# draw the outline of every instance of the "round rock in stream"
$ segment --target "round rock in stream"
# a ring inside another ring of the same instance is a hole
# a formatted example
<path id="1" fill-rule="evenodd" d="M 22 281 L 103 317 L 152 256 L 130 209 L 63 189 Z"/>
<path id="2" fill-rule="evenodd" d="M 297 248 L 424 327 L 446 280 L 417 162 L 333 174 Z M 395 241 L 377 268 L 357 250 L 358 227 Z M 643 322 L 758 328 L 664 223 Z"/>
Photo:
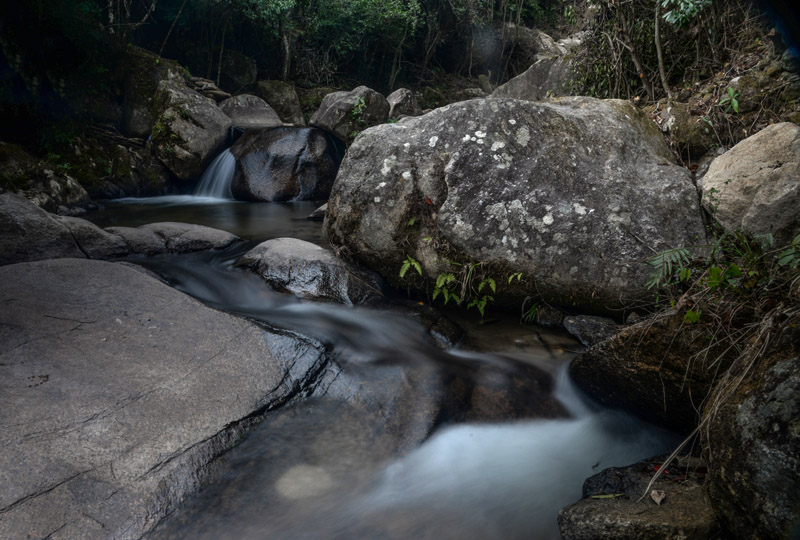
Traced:
<path id="1" fill-rule="evenodd" d="M 311 128 L 280 127 L 258 132 L 247 132 L 230 148 L 236 159 L 236 168 L 231 188 L 234 197 L 238 200 L 276 202 L 295 200 L 327 200 L 341 160 L 336 142 L 322 130 Z"/>
<path id="2" fill-rule="evenodd" d="M 351 305 L 377 302 L 383 298 L 381 279 L 377 274 L 337 258 L 334 253 L 309 242 L 292 238 L 279 238 L 266 241 L 251 250 L 238 260 L 238 264 L 252 269 L 277 290 L 285 290 L 305 299 L 333 301 Z"/>
<path id="3" fill-rule="evenodd" d="M 701 244 L 705 236 L 697 195 L 689 171 L 676 164 L 656 125 L 627 101 L 565 98 L 538 103 L 509 99 L 480 99 L 449 105 L 425 115 L 364 130 L 348 150 L 329 200 L 326 228 L 330 242 L 400 286 L 430 290 L 438 275 L 452 271 L 453 264 L 484 263 L 481 269 L 496 279 L 498 298 L 516 301 L 538 294 L 551 303 L 572 306 L 585 312 L 609 313 L 651 295 L 645 284 L 653 269 L 644 262 L 656 250 Z M 398 272 L 409 256 L 421 264 L 422 277 L 412 270 L 401 280 Z M 507 277 L 519 272 L 523 278 L 509 283 Z"/>

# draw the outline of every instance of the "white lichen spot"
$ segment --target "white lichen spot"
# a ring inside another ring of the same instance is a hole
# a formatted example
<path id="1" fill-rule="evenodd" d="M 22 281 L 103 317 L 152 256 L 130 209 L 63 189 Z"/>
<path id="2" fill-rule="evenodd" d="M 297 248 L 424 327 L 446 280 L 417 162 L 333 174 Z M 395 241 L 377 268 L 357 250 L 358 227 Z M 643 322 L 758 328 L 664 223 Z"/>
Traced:
<path id="1" fill-rule="evenodd" d="M 553 215 L 548 213 L 544 216 L 542 220 L 545 225 L 549 225 L 553 224 L 554 220 Z"/>
<path id="2" fill-rule="evenodd" d="M 579 269 L 577 266 L 572 266 L 569 271 L 570 275 L 574 275 L 578 273 Z"/>
<path id="3" fill-rule="evenodd" d="M 384 159 L 383 166 L 380 173 L 384 176 L 388 176 L 392 172 L 392 168 L 397 164 L 397 158 L 394 154 L 389 157 Z"/>
<path id="4" fill-rule="evenodd" d="M 470 141 L 475 142 L 477 140 L 476 137 L 470 137 Z"/>
<path id="5" fill-rule="evenodd" d="M 587 211 L 587 207 L 584 206 L 578 203 L 573 203 L 573 207 L 576 213 L 580 215 L 586 215 Z"/>
<path id="6" fill-rule="evenodd" d="M 505 142 L 500 141 L 496 141 L 492 143 L 491 149 L 494 153 L 495 152 L 505 147 Z"/>
<path id="7" fill-rule="evenodd" d="M 487 133 L 479 130 L 475 132 L 475 136 L 478 138 L 485 138 L 487 135 Z"/>
<path id="8" fill-rule="evenodd" d="M 381 202 L 381 198 L 379 197 L 375 197 L 374 200 L 375 203 L 379 203 Z"/>
<path id="9" fill-rule="evenodd" d="M 510 119 L 509 122 L 509 124 L 513 125 L 517 125 L 515 124 L 517 123 L 515 119 Z"/>
<path id="10" fill-rule="evenodd" d="M 471 136 L 468 134 L 466 134 L 462 140 L 462 142 L 469 142 L 471 140 Z"/>
<path id="11" fill-rule="evenodd" d="M 429 141 L 429 145 L 431 148 L 435 147 L 439 139 L 439 137 L 437 136 L 432 136 Z"/>
<path id="12" fill-rule="evenodd" d="M 410 143 L 404 143 L 404 145 L 403 145 L 406 152 L 408 152 L 410 148 Z"/>
<path id="13" fill-rule="evenodd" d="M 413 177 L 411 171 L 406 171 L 402 173 L 402 178 L 408 181 L 411 181 Z"/>
<path id="14" fill-rule="evenodd" d="M 478 139 L 477 142 L 477 144 L 482 145 L 484 144 L 484 139 Z"/>
<path id="15" fill-rule="evenodd" d="M 385 182 L 380 182 L 377 187 L 377 189 L 379 189 L 384 187 L 388 184 Z"/>
<path id="16" fill-rule="evenodd" d="M 523 126 L 517 131 L 516 138 L 516 142 L 521 146 L 527 146 L 530 140 L 530 133 L 527 127 Z"/>

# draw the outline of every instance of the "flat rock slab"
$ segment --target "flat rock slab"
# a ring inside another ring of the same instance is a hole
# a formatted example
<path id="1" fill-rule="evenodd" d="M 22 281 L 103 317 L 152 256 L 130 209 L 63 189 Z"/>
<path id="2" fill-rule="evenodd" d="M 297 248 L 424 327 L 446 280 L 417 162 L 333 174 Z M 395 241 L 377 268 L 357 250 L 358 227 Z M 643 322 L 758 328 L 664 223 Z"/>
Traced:
<path id="1" fill-rule="evenodd" d="M 0 471 L 0 538 L 139 539 L 206 477 L 213 459 L 234 444 L 261 413 L 285 402 L 311 382 L 325 365 L 323 351 L 315 343 L 292 336 L 266 332 L 248 321 L 215 311 L 128 266 L 92 260 L 60 259 L 4 266 L 0 271 Z"/>

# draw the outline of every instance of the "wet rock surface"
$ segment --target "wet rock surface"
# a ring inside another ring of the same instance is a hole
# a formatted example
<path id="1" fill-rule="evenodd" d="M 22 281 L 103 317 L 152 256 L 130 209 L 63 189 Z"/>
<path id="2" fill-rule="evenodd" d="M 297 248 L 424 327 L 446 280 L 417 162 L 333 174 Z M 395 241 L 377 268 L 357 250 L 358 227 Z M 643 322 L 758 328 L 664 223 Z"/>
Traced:
<path id="1" fill-rule="evenodd" d="M 566 316 L 562 323 L 565 329 L 582 343 L 586 347 L 590 347 L 613 336 L 624 327 L 618 324 L 612 319 L 601 317 L 582 315 Z"/>
<path id="2" fill-rule="evenodd" d="M 230 118 L 235 126 L 246 128 L 266 128 L 282 126 L 283 122 L 276 112 L 269 104 L 259 97 L 247 94 L 242 94 L 230 98 L 224 101 L 219 104 L 220 109 Z"/>
<path id="3" fill-rule="evenodd" d="M 333 252 L 306 241 L 290 238 L 279 238 L 266 241 L 251 250 L 238 260 L 238 264 L 254 271 L 270 285 L 277 290 L 290 292 L 303 299 L 332 301 L 350 305 L 379 303 L 383 298 L 381 278 L 373 272 L 356 266 L 336 257 Z"/>
<path id="4" fill-rule="evenodd" d="M 742 384 L 729 399 L 716 408 L 704 440 L 708 448 L 709 474 L 708 484 L 715 510 L 724 526 L 738 539 L 762 538 L 795 539 L 800 535 L 800 496 L 797 491 L 800 480 L 800 359 L 797 355 L 797 332 L 794 330 L 794 351 L 788 350 L 770 359 Z"/>
<path id="5" fill-rule="evenodd" d="M 688 433 L 696 424 L 702 403 L 710 391 L 716 371 L 709 368 L 703 358 L 714 359 L 723 351 L 719 346 L 711 348 L 705 356 L 699 357 L 698 352 L 706 350 L 710 346 L 709 331 L 705 323 L 689 326 L 683 324 L 683 314 L 671 311 L 650 319 L 646 319 L 622 330 L 611 338 L 597 344 L 574 359 L 570 366 L 570 374 L 577 385 L 592 398 L 607 406 L 621 408 L 649 420 Z M 724 357 L 720 365 L 725 366 Z"/>
<path id="6" fill-rule="evenodd" d="M 555 305 L 571 306 L 586 313 L 605 314 L 651 295 L 645 284 L 652 270 L 643 261 L 652 255 L 651 249 L 695 245 L 705 237 L 695 188 L 688 171 L 676 165 L 655 124 L 627 102 L 586 98 L 565 98 L 546 103 L 504 99 L 475 100 L 449 105 L 422 116 L 365 130 L 348 150 L 331 194 L 325 228 L 333 247 L 341 248 L 397 285 L 423 289 L 454 263 L 481 261 L 502 285 L 496 295 L 518 304 L 534 294 Z M 402 283 L 397 273 L 409 255 L 421 264 L 424 279 L 410 272 Z M 505 278 L 519 271 L 526 279 L 508 284 Z"/>
<path id="7" fill-rule="evenodd" d="M 140 537 L 212 473 L 214 458 L 232 446 L 264 411 L 285 402 L 309 387 L 325 363 L 323 349 L 311 341 L 287 334 L 269 333 L 245 320 L 217 312 L 149 277 L 123 265 L 94 261 L 66 259 L 4 266 L 0 271 L 0 294 L 5 300 L 0 316 L 0 441 L 0 514 L 0 537 L 51 537 L 95 539 Z"/>
<path id="8" fill-rule="evenodd" d="M 316 128 L 303 128 L 283 127 L 263 131 L 246 133 L 230 148 L 236 159 L 236 168 L 231 188 L 234 197 L 240 200 L 274 202 L 297 200 L 323 200 L 327 198 L 334 182 L 340 161 L 339 148 L 333 137 Z"/>
<path id="9" fill-rule="evenodd" d="M 671 464 L 650 489 L 663 492 L 664 497 L 658 505 L 649 495 L 639 502 L 653 476 L 663 463 L 663 456 L 637 463 L 628 467 L 610 468 L 586 480 L 583 487 L 583 499 L 561 510 L 558 517 L 559 527 L 564 540 L 707 540 L 714 537 L 718 530 L 716 518 L 703 483 L 706 473 L 702 461 L 696 458 L 679 459 Z"/>

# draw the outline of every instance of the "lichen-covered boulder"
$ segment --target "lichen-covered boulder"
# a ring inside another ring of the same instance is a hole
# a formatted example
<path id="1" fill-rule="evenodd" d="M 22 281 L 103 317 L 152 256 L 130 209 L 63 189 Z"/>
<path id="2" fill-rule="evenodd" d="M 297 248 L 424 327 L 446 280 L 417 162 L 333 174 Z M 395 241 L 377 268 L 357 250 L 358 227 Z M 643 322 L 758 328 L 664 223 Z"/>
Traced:
<path id="1" fill-rule="evenodd" d="M 496 296 L 519 302 L 529 296 L 541 295 L 547 302 L 574 307 L 585 312 L 612 313 L 634 301 L 653 297 L 645 285 L 652 270 L 644 262 L 655 250 L 696 244 L 705 238 L 696 192 L 687 169 L 677 166 L 657 127 L 627 101 L 569 98 L 545 103 L 506 99 L 484 99 L 453 104 L 419 117 L 365 130 L 348 150 L 329 200 L 325 229 L 334 248 L 343 249 L 396 284 L 431 290 L 438 276 L 453 270 L 453 264 L 481 264 L 481 272 L 494 278 L 498 288 Z M 399 271 L 409 256 L 420 264 L 422 278 L 413 270 L 401 281 Z M 508 281 L 517 272 L 522 279 Z"/>
<path id="2" fill-rule="evenodd" d="M 221 149 L 228 137 L 228 130 L 232 123 L 231 119 L 219 109 L 214 101 L 183 85 L 170 81 L 163 81 L 159 84 L 156 106 L 161 112 L 151 134 L 152 141 L 158 157 L 181 181 L 199 177 L 212 159 Z"/>
<path id="3" fill-rule="evenodd" d="M 795 329 L 793 339 L 794 351 L 789 354 L 773 356 L 757 367 L 726 401 L 710 403 L 706 412 L 712 415 L 708 430 L 702 431 L 709 464 L 708 486 L 714 507 L 724 526 L 738 539 L 796 539 L 800 533 L 800 494 L 796 488 L 800 483 L 800 358 L 797 354 L 798 333 Z"/>
<path id="4" fill-rule="evenodd" d="M 324 129 L 334 134 L 343 141 L 352 140 L 355 135 L 368 127 L 383 123 L 388 119 L 390 107 L 385 97 L 381 94 L 365 86 L 360 86 L 351 91 L 342 91 L 329 94 L 324 97 L 320 106 L 311 119 L 310 125 Z"/>
<path id="5" fill-rule="evenodd" d="M 128 135 L 134 137 L 145 137 L 149 135 L 160 113 L 154 107 L 154 101 L 161 81 L 169 81 L 182 82 L 187 72 L 176 62 L 162 58 L 155 54 L 140 48 L 130 46 L 126 50 L 124 63 L 125 73 L 123 85 L 123 131 Z"/>
<path id="6" fill-rule="evenodd" d="M 237 160 L 231 190 L 236 199 L 253 201 L 280 202 L 294 200 L 322 200 L 328 198 L 341 159 L 335 138 L 316 128 L 281 127 L 269 130 L 245 133 L 230 149 Z"/>
<path id="7" fill-rule="evenodd" d="M 718 140 L 712 128 L 702 116 L 693 113 L 688 103 L 672 102 L 664 105 L 660 111 L 654 111 L 658 116 L 662 131 L 667 134 L 673 143 L 682 154 L 693 159 L 699 158 L 718 145 Z"/>
<path id="8" fill-rule="evenodd" d="M 277 290 L 290 292 L 303 299 L 330 301 L 351 305 L 375 303 L 383 299 L 381 280 L 377 274 L 337 258 L 333 252 L 306 241 L 292 238 L 278 238 L 261 243 L 239 259 L 238 264 L 251 269 L 264 279 L 269 285 Z"/>
<path id="9" fill-rule="evenodd" d="M 414 94 L 411 90 L 405 88 L 401 88 L 391 93 L 386 99 L 390 106 L 389 118 L 397 118 L 401 116 L 418 116 L 422 114 L 422 110 L 418 103 Z"/>
<path id="10" fill-rule="evenodd" d="M 729 230 L 742 230 L 755 235 L 772 234 L 779 244 L 788 244 L 800 231 L 800 127 L 792 123 L 782 123 L 773 125 L 742 141 L 727 152 L 713 161 L 702 181 L 703 205 L 719 223 Z"/>
<path id="11" fill-rule="evenodd" d="M 230 98 L 220 103 L 219 107 L 232 121 L 235 126 L 249 128 L 267 128 L 281 126 L 283 122 L 273 108 L 262 99 L 256 96 L 247 94 L 242 94 Z"/>
<path id="12" fill-rule="evenodd" d="M 299 126 L 304 126 L 308 123 L 301 107 L 297 92 L 293 86 L 284 82 L 275 80 L 264 80 L 257 83 L 254 90 L 255 94 L 269 104 L 275 111 L 283 122 Z"/>

